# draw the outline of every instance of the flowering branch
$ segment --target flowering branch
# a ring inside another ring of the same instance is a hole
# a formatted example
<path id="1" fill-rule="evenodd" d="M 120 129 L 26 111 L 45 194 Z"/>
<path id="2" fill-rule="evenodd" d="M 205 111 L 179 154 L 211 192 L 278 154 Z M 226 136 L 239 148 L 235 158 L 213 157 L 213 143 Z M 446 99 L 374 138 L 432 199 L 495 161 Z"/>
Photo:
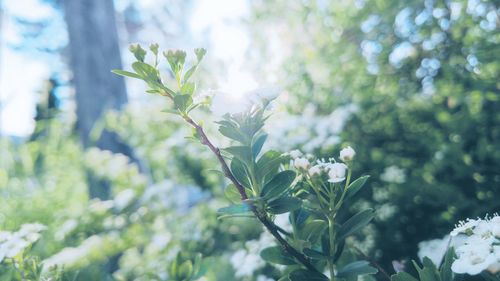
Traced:
<path id="1" fill-rule="evenodd" d="M 249 199 L 244 188 L 233 175 L 226 162 L 220 152 L 220 149 L 213 145 L 213 144 L 205 133 L 202 127 L 195 122 L 188 114 L 183 115 L 184 120 L 192 126 L 197 132 L 201 143 L 207 146 L 214 153 L 222 168 L 224 174 L 236 187 L 240 195 L 242 201 L 244 202 Z M 319 272 L 310 261 L 307 257 L 298 251 L 285 240 L 279 233 L 279 229 L 273 222 L 269 220 L 266 214 L 258 211 L 254 205 L 249 205 L 252 211 L 258 219 L 280 244 L 286 252 L 290 254 L 308 269 L 312 271 Z"/>

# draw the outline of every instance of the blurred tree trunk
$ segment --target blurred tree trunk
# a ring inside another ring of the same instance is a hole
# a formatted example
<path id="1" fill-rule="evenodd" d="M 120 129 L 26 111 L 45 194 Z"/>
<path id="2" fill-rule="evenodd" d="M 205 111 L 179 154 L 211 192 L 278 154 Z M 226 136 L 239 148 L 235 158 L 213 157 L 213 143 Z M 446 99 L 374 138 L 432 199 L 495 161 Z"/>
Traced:
<path id="1" fill-rule="evenodd" d="M 110 70 L 122 68 L 115 17 L 115 12 L 112 0 L 64 0 L 63 3 L 70 42 L 70 57 L 76 96 L 77 129 L 82 143 L 86 148 L 94 145 L 101 149 L 109 150 L 115 153 L 122 153 L 128 156 L 133 160 L 137 162 L 130 147 L 123 143 L 115 133 L 107 131 L 103 131 L 98 140 L 93 141 L 89 136 L 96 122 L 109 109 L 120 110 L 127 102 L 127 97 L 124 79 L 111 73 Z M 103 199 L 110 198 L 110 184 L 89 175 L 89 192 L 91 198 L 97 197 Z"/>

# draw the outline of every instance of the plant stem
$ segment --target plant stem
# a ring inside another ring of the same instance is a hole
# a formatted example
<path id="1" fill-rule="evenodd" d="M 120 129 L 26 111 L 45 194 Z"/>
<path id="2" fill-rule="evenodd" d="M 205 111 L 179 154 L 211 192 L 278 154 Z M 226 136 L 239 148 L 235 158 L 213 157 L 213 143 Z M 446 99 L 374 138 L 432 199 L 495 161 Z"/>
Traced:
<path id="1" fill-rule="evenodd" d="M 329 226 L 328 224 L 329 232 L 329 236 L 330 252 L 329 254 L 331 258 L 329 259 L 328 260 L 329 269 L 330 273 L 330 280 L 333 281 L 335 280 L 334 264 L 333 259 L 335 249 L 334 245 L 335 241 L 334 224 L 334 218 L 329 216 L 328 218 Z"/>
<path id="2" fill-rule="evenodd" d="M 277 226 L 270 220 L 265 213 L 259 212 L 254 205 L 249 205 L 252 211 L 258 219 L 280 244 L 286 252 L 294 257 L 294 258 L 308 269 L 315 272 L 319 272 L 311 262 L 308 257 L 301 253 L 292 246 L 279 234 Z M 191 117 L 186 114 L 181 115 L 187 123 L 194 127 L 198 134 L 201 143 L 209 148 L 214 153 L 222 168 L 224 174 L 236 187 L 240 195 L 242 201 L 247 201 L 248 197 L 243 186 L 236 179 L 229 168 L 219 149 L 212 143 L 205 133 L 202 127 L 195 122 Z"/>

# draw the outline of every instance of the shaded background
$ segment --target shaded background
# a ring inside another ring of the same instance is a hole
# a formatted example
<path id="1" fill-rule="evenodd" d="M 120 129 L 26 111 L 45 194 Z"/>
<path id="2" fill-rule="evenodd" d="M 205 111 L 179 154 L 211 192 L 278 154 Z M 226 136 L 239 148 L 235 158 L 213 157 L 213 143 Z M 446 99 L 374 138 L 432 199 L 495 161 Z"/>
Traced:
<path id="1" fill-rule="evenodd" d="M 237 97 L 260 85 L 277 85 L 284 90 L 268 129 L 272 135 L 269 146 L 285 150 L 298 149 L 329 158 L 347 143 L 357 149 L 356 173 L 371 175 L 370 186 L 360 204 L 351 207 L 352 211 L 369 206 L 378 209 L 376 221 L 352 242 L 392 273 L 392 261 L 416 258 L 419 242 L 445 236 L 458 220 L 500 211 L 500 170 L 499 9 L 497 1 L 403 1 L 381 0 L 335 1 L 158 1 L 94 0 L 77 1 L 1 0 L 0 8 L 0 229 L 14 230 L 23 223 L 37 221 L 50 227 L 34 250 L 45 260 L 67 247 L 79 247 L 80 252 L 68 268 L 79 272 L 78 280 L 150 280 L 150 275 L 163 273 L 176 251 L 199 252 L 211 257 L 217 272 L 208 273 L 209 280 L 249 280 L 276 276 L 276 269 L 254 260 L 256 245 L 240 242 L 249 239 L 258 243 L 261 230 L 246 222 L 217 222 L 214 209 L 224 203 L 222 178 L 208 171 L 216 165 L 202 148 L 184 139 L 186 132 L 175 119 L 161 113 L 163 100 L 144 94 L 140 83 L 111 75 L 110 68 L 128 68 L 133 56 L 126 51 L 130 43 L 159 43 L 162 48 L 208 48 L 208 57 L 198 75 L 199 91 L 224 91 Z M 105 250 L 83 243 L 95 235 L 107 243 Z M 241 272 L 229 261 L 235 256 L 247 262 L 248 272 Z M 102 209 L 95 198 L 114 201 L 113 209 Z"/>

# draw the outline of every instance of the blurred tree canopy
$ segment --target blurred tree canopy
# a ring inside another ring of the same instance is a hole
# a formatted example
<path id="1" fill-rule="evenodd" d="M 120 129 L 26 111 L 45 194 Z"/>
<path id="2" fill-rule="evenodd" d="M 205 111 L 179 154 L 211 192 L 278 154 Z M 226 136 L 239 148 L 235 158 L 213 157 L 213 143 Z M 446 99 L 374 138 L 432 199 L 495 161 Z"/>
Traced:
<path id="1" fill-rule="evenodd" d="M 359 153 L 358 170 L 371 175 L 372 192 L 366 192 L 368 202 L 389 213 L 375 222 L 376 236 L 374 255 L 389 268 L 392 260 L 399 260 L 415 255 L 419 241 L 443 236 L 460 219 L 492 213 L 500 209 L 500 123 L 499 62 L 498 3 L 494 1 L 431 1 L 356 0 L 352 1 L 254 1 L 253 26 L 254 35 L 260 43 L 254 49 L 271 57 L 282 56 L 278 80 L 284 81 L 290 94 L 289 111 L 300 113 L 307 104 L 314 104 L 318 112 L 325 114 L 342 105 L 354 103 L 357 109 L 346 124 L 341 136 L 344 142 L 350 142 Z M 331 155 L 328 150 L 323 152 L 325 156 Z"/>

